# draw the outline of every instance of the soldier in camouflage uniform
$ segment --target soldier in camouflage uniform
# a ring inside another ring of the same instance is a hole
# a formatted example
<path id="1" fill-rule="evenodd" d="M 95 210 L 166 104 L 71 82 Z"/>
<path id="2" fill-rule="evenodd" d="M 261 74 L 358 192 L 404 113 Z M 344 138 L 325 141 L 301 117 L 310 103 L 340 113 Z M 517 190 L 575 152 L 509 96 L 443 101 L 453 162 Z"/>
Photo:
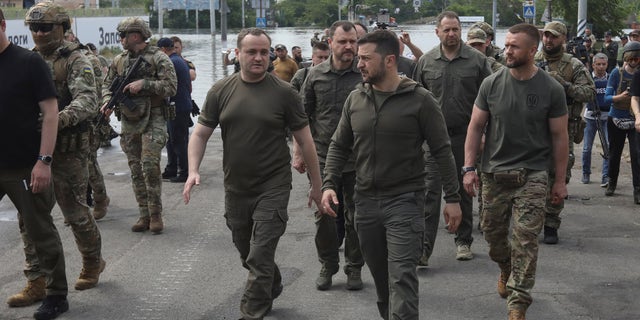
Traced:
<path id="1" fill-rule="evenodd" d="M 535 66 L 534 59 L 540 37 L 537 27 L 529 24 L 520 24 L 509 28 L 505 43 L 505 57 L 507 66 L 484 80 L 478 92 L 466 137 L 463 186 L 468 194 L 475 196 L 477 188 L 482 180 L 483 207 L 482 226 L 485 238 L 489 245 L 489 255 L 501 270 L 497 283 L 497 290 L 500 296 L 507 299 L 510 320 L 525 320 L 525 314 L 532 301 L 531 292 L 535 281 L 538 250 L 538 236 L 543 226 L 545 215 L 544 208 L 548 197 L 555 204 L 561 203 L 566 195 L 565 169 L 568 157 L 567 111 L 563 88 L 547 73 Z M 483 133 L 486 135 L 484 149 L 481 158 L 480 177 L 476 174 L 475 165 Z M 555 183 L 551 186 L 547 170 L 552 159 L 555 170 Z M 509 239 L 510 223 L 513 236 Z M 521 132 L 517 136 L 511 132 Z"/>
<path id="2" fill-rule="evenodd" d="M 495 45 L 493 42 L 495 38 L 495 32 L 491 25 L 485 22 L 475 22 L 470 28 L 468 32 L 470 32 L 475 29 L 480 29 L 486 33 L 487 39 L 488 44 L 485 50 L 484 54 L 488 57 L 492 57 L 498 62 L 502 64 L 505 63 L 503 55 L 503 49 Z"/>
<path id="3" fill-rule="evenodd" d="M 126 105 L 116 105 L 115 112 L 122 124 L 120 144 L 127 157 L 131 173 L 133 189 L 139 208 L 140 219 L 132 226 L 132 232 L 141 232 L 148 230 L 154 233 L 160 233 L 163 229 L 161 191 L 162 184 L 160 167 L 161 151 L 165 145 L 167 138 L 166 121 L 170 119 L 166 98 L 175 95 L 177 90 L 177 78 L 173 64 L 169 58 L 156 47 L 150 45 L 145 41 L 151 37 L 151 32 L 146 22 L 138 17 L 129 17 L 120 22 L 117 28 L 124 51 L 114 58 L 104 82 L 102 97 L 103 106 L 101 110 L 108 118 L 112 110 L 105 108 L 113 93 L 109 89 L 115 77 L 124 77 L 129 68 L 140 55 L 144 58 L 143 66 L 134 76 L 135 81 L 129 82 L 123 90 L 137 107 L 132 112 Z"/>
<path id="4" fill-rule="evenodd" d="M 89 182 L 87 196 L 87 202 L 93 197 L 93 214 L 95 221 L 103 218 L 106 214 L 110 200 L 106 192 L 106 188 L 103 175 L 97 161 L 97 151 L 100 146 L 100 127 L 108 124 L 101 124 L 95 119 L 99 112 L 98 107 L 96 107 L 96 114 L 92 118 L 90 130 L 91 133 L 89 141 L 90 145 L 90 151 L 88 155 L 88 162 Z M 97 104 L 100 100 L 103 80 L 103 73 L 100 61 L 96 55 L 91 51 L 89 47 L 83 46 L 82 51 L 92 65 L 96 81 L 97 97 Z"/>
<path id="5" fill-rule="evenodd" d="M 95 78 L 92 66 L 78 44 L 64 41 L 64 32 L 70 28 L 70 19 L 64 8 L 51 2 L 41 2 L 31 8 L 27 13 L 25 22 L 29 25 L 36 46 L 34 50 L 42 55 L 52 72 L 58 97 L 59 116 L 57 141 L 54 154 L 56 159 L 52 164 L 52 170 L 56 199 L 66 221 L 70 225 L 83 260 L 83 268 L 74 288 L 81 290 L 95 287 L 106 264 L 101 255 L 101 236 L 95 221 L 86 203 L 86 190 L 88 183 L 88 161 L 90 130 L 90 122 L 97 112 L 97 99 Z M 23 235 L 28 264 L 38 264 L 37 258 L 33 253 L 31 241 Z"/>
<path id="6" fill-rule="evenodd" d="M 569 159 L 566 171 L 566 184 L 571 177 L 571 169 L 575 161 L 574 148 L 574 143 L 581 143 L 586 123 L 580 118 L 584 103 L 595 100 L 595 84 L 588 70 L 580 60 L 565 52 L 563 45 L 566 41 L 567 27 L 560 22 L 554 21 L 547 24 L 543 30 L 543 50 L 536 54 L 535 59 L 539 67 L 545 70 L 564 87 L 569 113 L 568 131 L 569 137 Z M 564 207 L 564 203 L 556 204 L 547 203 L 543 243 L 554 244 L 558 242 L 557 230 L 561 222 L 560 213 Z M 553 168 L 550 168 L 550 179 L 554 179 Z"/>

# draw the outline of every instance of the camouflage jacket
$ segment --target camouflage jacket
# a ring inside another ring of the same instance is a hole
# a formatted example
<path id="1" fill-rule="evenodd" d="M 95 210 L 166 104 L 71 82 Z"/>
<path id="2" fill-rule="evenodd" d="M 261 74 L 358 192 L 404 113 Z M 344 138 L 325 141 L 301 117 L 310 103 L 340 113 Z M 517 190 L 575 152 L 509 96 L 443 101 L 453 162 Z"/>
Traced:
<path id="1" fill-rule="evenodd" d="M 569 115 L 570 119 L 579 119 L 582 108 L 584 103 L 590 102 L 595 99 L 595 85 L 589 72 L 583 63 L 578 59 L 565 52 L 560 59 L 548 60 L 544 52 L 540 51 L 535 56 L 536 63 L 548 72 L 556 72 L 568 83 L 565 87 L 565 93 L 567 97 L 567 106 L 569 110 Z"/>
<path id="2" fill-rule="evenodd" d="M 98 109 L 97 102 L 97 93 L 95 77 L 91 63 L 79 48 L 78 44 L 63 41 L 62 45 L 50 55 L 43 56 L 52 73 L 58 97 L 59 117 L 59 121 L 58 130 L 74 127 L 95 116 Z"/>
<path id="3" fill-rule="evenodd" d="M 117 76 L 125 76 L 129 65 L 132 65 L 134 61 L 139 55 L 143 55 L 145 62 L 140 71 L 135 76 L 136 79 L 144 79 L 144 84 L 142 90 L 135 96 L 144 97 L 151 97 L 154 102 L 175 95 L 177 90 L 177 78 L 173 64 L 167 55 L 163 53 L 156 47 L 148 45 L 139 53 L 136 53 L 126 50 L 114 58 L 109 68 L 109 70 L 104 80 L 102 92 L 102 104 L 108 102 L 112 95 L 109 89 L 113 80 Z M 158 107 L 154 103 L 151 107 Z"/>
<path id="4" fill-rule="evenodd" d="M 104 76 L 102 70 L 102 66 L 101 62 L 98 57 L 88 50 L 84 49 L 82 51 L 88 59 L 92 65 L 95 78 L 95 84 L 97 91 L 97 103 L 101 102 L 102 89 L 102 85 Z"/>
<path id="5" fill-rule="evenodd" d="M 125 106 L 116 106 L 122 113 L 122 133 L 138 134 L 155 127 L 166 121 L 163 115 L 167 106 L 166 98 L 176 95 L 177 89 L 177 78 L 174 66 L 169 57 L 154 46 L 147 45 L 144 49 L 137 53 L 126 50 L 113 59 L 103 83 L 102 98 L 102 105 L 108 102 L 112 95 L 110 90 L 111 84 L 117 76 L 124 77 L 130 67 L 139 56 L 143 56 L 144 62 L 139 70 L 133 77 L 133 81 L 143 79 L 144 83 L 142 89 L 137 94 L 128 96 L 137 107 L 137 118 L 126 117 Z"/>
<path id="6" fill-rule="evenodd" d="M 499 47 L 494 45 L 495 44 L 489 44 L 486 49 L 485 54 L 487 57 L 491 57 L 494 59 L 499 63 L 503 64 L 505 63 L 503 53 L 504 50 Z M 499 68 L 496 70 L 494 70 L 494 72 L 500 69 Z"/>

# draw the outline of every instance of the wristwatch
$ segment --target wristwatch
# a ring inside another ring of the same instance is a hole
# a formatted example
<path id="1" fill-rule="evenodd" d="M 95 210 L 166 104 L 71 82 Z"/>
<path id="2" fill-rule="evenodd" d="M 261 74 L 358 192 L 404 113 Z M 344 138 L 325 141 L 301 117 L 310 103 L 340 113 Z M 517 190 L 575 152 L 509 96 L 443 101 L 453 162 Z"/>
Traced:
<path id="1" fill-rule="evenodd" d="M 47 165 L 51 165 L 52 161 L 52 156 L 50 155 L 40 155 L 36 158 L 39 160 L 43 162 Z"/>
<path id="2" fill-rule="evenodd" d="M 463 166 L 461 170 L 461 174 L 463 177 L 466 173 L 474 171 L 474 173 L 476 169 L 475 167 L 471 167 Z"/>

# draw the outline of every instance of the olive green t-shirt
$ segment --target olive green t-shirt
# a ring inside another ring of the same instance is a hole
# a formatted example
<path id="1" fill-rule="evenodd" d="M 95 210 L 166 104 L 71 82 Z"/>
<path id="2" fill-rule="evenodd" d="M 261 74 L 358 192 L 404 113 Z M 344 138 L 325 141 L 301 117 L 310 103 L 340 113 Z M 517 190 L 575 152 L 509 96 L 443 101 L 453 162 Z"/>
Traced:
<path id="1" fill-rule="evenodd" d="M 208 93 L 197 123 L 212 128 L 220 125 L 223 144 L 223 161 L 225 190 L 240 193 L 260 193 L 266 190 L 281 187 L 291 187 L 291 183 L 290 150 L 286 141 L 287 128 L 293 131 L 300 130 L 309 124 L 298 93 L 289 84 L 268 73 L 262 81 L 255 83 L 243 82 L 239 72 L 215 83 Z"/>
<path id="2" fill-rule="evenodd" d="M 486 133 L 484 150 L 482 154 L 481 172 L 491 173 L 519 168 L 525 168 L 533 170 L 546 170 L 551 162 L 552 146 L 549 119 L 559 117 L 567 114 L 566 100 L 563 87 L 544 71 L 538 70 L 534 77 L 528 80 L 520 81 L 512 77 L 508 68 L 503 68 L 496 73 L 486 78 L 481 85 L 475 103 L 480 109 L 490 113 Z"/>

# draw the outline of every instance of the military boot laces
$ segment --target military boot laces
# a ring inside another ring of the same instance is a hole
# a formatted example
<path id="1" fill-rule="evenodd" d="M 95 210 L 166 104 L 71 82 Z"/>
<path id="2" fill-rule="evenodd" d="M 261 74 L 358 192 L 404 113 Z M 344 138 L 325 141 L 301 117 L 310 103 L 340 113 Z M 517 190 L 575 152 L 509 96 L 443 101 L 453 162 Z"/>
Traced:
<path id="1" fill-rule="evenodd" d="M 68 302 L 65 295 L 50 295 L 45 297 L 42 304 L 33 315 L 36 320 L 47 320 L 54 319 L 64 312 L 68 311 L 69 307 Z"/>
<path id="2" fill-rule="evenodd" d="M 10 307 L 22 307 L 31 305 L 38 301 L 43 300 L 46 296 L 46 280 L 44 276 L 42 276 L 36 279 L 28 281 L 26 287 L 19 293 L 12 296 L 8 298 L 7 303 Z"/>
<path id="3" fill-rule="evenodd" d="M 134 232 L 143 232 L 147 230 L 149 230 L 150 223 L 150 219 L 147 215 L 147 217 L 140 217 L 138 221 L 132 226 L 131 230 Z"/>
<path id="4" fill-rule="evenodd" d="M 150 219 L 149 229 L 152 233 L 157 234 L 161 233 L 162 232 L 164 227 L 162 218 L 161 214 L 151 214 Z"/>
<path id="5" fill-rule="evenodd" d="M 92 288 L 96 286 L 99 280 L 100 274 L 105 270 L 106 263 L 101 257 L 99 264 L 90 263 L 92 264 L 83 262 L 83 267 L 79 277 L 75 285 L 75 290 L 84 290 Z"/>
<path id="6" fill-rule="evenodd" d="M 110 198 L 106 196 L 105 200 L 101 201 L 95 201 L 93 212 L 94 219 L 97 220 L 101 219 L 105 216 L 106 216 L 108 208 L 110 202 Z"/>
<path id="7" fill-rule="evenodd" d="M 526 320 L 525 317 L 525 312 L 524 310 L 512 309 L 513 310 L 509 310 L 509 320 Z"/>

